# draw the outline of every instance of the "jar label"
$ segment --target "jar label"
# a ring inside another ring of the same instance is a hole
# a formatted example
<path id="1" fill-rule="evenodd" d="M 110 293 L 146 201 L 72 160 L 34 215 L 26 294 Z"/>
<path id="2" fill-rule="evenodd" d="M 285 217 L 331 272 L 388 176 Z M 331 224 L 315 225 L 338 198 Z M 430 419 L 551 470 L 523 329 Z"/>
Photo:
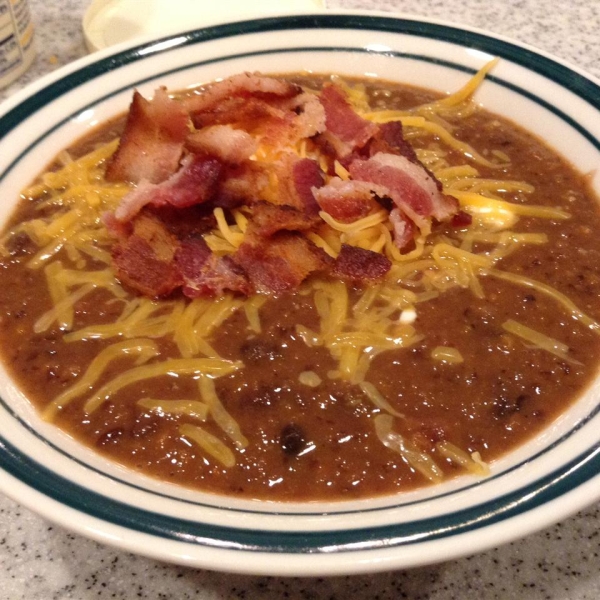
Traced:
<path id="1" fill-rule="evenodd" d="M 0 0 L 0 86 L 6 85 L 24 72 L 33 59 L 34 51 L 32 46 L 33 40 L 33 25 L 31 21 L 27 0 Z"/>

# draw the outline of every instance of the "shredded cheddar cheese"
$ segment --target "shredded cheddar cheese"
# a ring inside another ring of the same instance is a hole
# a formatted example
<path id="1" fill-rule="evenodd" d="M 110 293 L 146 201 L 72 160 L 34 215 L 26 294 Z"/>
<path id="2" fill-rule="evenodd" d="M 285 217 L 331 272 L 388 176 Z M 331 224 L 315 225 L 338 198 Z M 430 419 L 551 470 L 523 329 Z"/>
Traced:
<path id="1" fill-rule="evenodd" d="M 122 388 L 143 380 L 164 376 L 183 375 L 207 375 L 218 376 L 225 375 L 242 367 L 241 363 L 219 359 L 206 358 L 202 359 L 169 359 L 161 362 L 135 367 L 120 374 L 98 390 L 85 402 L 84 409 L 87 414 L 93 413 L 105 402 Z"/>
<path id="2" fill-rule="evenodd" d="M 220 373 L 204 368 L 203 373 L 199 380 L 199 388 L 202 399 L 208 407 L 208 411 L 211 417 L 235 444 L 237 448 L 242 449 L 248 445 L 248 440 L 242 433 L 237 423 L 226 410 L 217 395 L 213 379 L 211 377 Z"/>
<path id="3" fill-rule="evenodd" d="M 159 350 L 154 341 L 142 339 L 133 339 L 113 344 L 101 351 L 91 363 L 85 373 L 76 383 L 54 399 L 46 408 L 42 415 L 44 419 L 49 421 L 70 402 L 79 396 L 83 395 L 93 387 L 109 364 L 123 355 L 131 355 L 136 357 L 135 364 L 139 366 L 158 356 Z"/>
<path id="4" fill-rule="evenodd" d="M 313 371 L 304 371 L 299 374 L 298 379 L 300 383 L 309 387 L 318 387 L 322 382 L 321 378 Z"/>
<path id="5" fill-rule="evenodd" d="M 438 483 L 442 481 L 444 476 L 442 470 L 428 453 L 419 450 L 407 440 L 399 433 L 393 429 L 393 419 L 392 415 L 382 414 L 375 417 L 374 421 L 376 434 L 380 440 L 384 445 L 397 453 L 415 470 L 419 472 L 429 480 L 434 483 Z"/>
<path id="6" fill-rule="evenodd" d="M 533 346 L 551 353 L 560 358 L 568 362 L 581 365 L 582 363 L 572 358 L 569 354 L 569 347 L 561 342 L 509 318 L 502 326 L 507 331 L 515 335 L 532 344 Z"/>
<path id="7" fill-rule="evenodd" d="M 472 472 L 480 476 L 485 476 L 489 474 L 489 466 L 482 461 L 478 453 L 469 454 L 451 442 L 444 440 L 436 444 L 436 450 L 444 457 L 467 470 Z"/>
<path id="8" fill-rule="evenodd" d="M 436 346 L 431 353 L 432 358 L 437 361 L 450 364 L 458 364 L 464 362 L 462 355 L 458 349 L 452 347 L 444 346 Z"/>
<path id="9" fill-rule="evenodd" d="M 185 424 L 180 426 L 179 430 L 182 436 L 190 439 L 210 456 L 224 466 L 230 468 L 236 464 L 236 460 L 232 450 L 225 445 L 220 439 L 198 426 L 189 424 Z"/>

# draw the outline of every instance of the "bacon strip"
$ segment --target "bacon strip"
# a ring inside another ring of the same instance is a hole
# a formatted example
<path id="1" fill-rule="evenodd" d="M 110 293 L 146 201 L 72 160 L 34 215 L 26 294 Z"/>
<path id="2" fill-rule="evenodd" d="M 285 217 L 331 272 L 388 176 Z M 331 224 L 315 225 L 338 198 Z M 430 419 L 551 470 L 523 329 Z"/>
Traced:
<path id="1" fill-rule="evenodd" d="M 286 116 L 286 110 L 278 107 L 274 102 L 269 102 L 259 98 L 232 97 L 225 99 L 210 109 L 192 112 L 191 116 L 194 126 L 199 129 L 209 126 L 229 124 L 255 133 L 260 126 L 264 126 L 265 122 L 277 127 L 278 121 L 284 121 Z"/>
<path id="2" fill-rule="evenodd" d="M 172 100 L 162 88 L 150 102 L 135 92 L 121 144 L 107 168 L 107 178 L 132 180 L 138 186 L 122 200 L 115 212 L 102 218 L 116 239 L 112 257 L 117 275 L 125 284 L 146 295 L 156 297 L 167 295 L 178 288 L 188 297 L 220 295 L 226 290 L 244 294 L 259 292 L 280 293 L 295 289 L 313 272 L 325 272 L 350 282 L 369 282 L 384 278 L 391 264 L 384 255 L 344 244 L 335 261 L 304 234 L 328 227 L 319 216 L 321 209 L 342 223 L 352 223 L 382 206 L 388 211 L 395 244 L 402 249 L 410 244 L 418 226 L 426 235 L 435 221 L 449 220 L 459 211 L 456 200 L 443 194 L 441 183 L 426 169 L 404 137 L 400 121 L 377 125 L 362 118 L 353 108 L 341 87 L 326 85 L 318 95 L 283 80 L 246 73 L 226 79 L 183 101 Z M 216 256 L 200 236 L 215 226 L 214 207 L 230 210 L 241 205 L 248 220 L 242 245 L 230 256 Z M 336 176 L 335 159 L 349 170 L 350 181 Z M 312 154 L 316 148 L 321 150 L 318 160 L 299 157 Z M 455 222 L 463 225 L 467 219 L 457 216 Z M 199 129 L 190 133 L 190 122 Z"/>
<path id="3" fill-rule="evenodd" d="M 290 140 L 291 143 L 304 138 L 310 138 L 326 130 L 326 117 L 325 110 L 318 96 L 312 93 L 305 92 L 299 95 L 289 101 L 288 109 L 297 114 L 292 128 L 295 134 L 295 139 Z"/>
<path id="4" fill-rule="evenodd" d="M 147 203 L 158 207 L 160 206 L 171 205 L 178 208 L 183 208 L 203 203 L 210 199 L 217 190 L 223 166 L 217 158 L 190 154 L 183 160 L 181 169 L 167 180 L 159 184 L 154 184 L 143 181 L 137 187 L 123 198 L 115 211 L 115 217 L 118 221 L 125 222 L 131 220 Z"/>
<path id="5" fill-rule="evenodd" d="M 333 179 L 326 186 L 314 190 L 314 196 L 321 209 L 342 223 L 349 223 L 366 216 L 376 205 L 374 199 L 374 185 L 361 181 L 343 181 L 339 179 Z M 384 188 L 381 193 L 386 193 Z"/>
<path id="6" fill-rule="evenodd" d="M 323 251 L 301 235 L 293 232 L 280 232 L 267 239 L 256 238 L 243 242 L 234 256 L 234 260 L 245 270 L 254 289 L 261 292 L 272 292 L 279 293 L 296 289 L 309 274 L 313 272 L 326 269 L 331 264 L 331 258 Z"/>
<path id="7" fill-rule="evenodd" d="M 261 165 L 254 161 L 248 161 L 235 165 L 226 165 L 219 185 L 212 200 L 212 205 L 230 209 L 246 204 L 249 205 L 254 202 L 256 198 L 260 198 L 262 191 L 266 186 L 268 181 L 269 175 Z"/>
<path id="8" fill-rule="evenodd" d="M 349 171 L 354 179 L 369 182 L 385 187 L 396 206 L 422 229 L 426 230 L 430 228 L 431 217 L 441 221 L 449 219 L 458 209 L 458 204 L 455 199 L 440 192 L 435 180 L 421 165 L 413 163 L 403 156 L 386 153 L 379 153 L 366 160 L 357 159 L 350 164 Z"/>
<path id="9" fill-rule="evenodd" d="M 301 88 L 286 81 L 244 72 L 214 84 L 200 94 L 189 98 L 185 101 L 195 127 L 200 128 L 210 125 L 225 124 L 234 125 L 254 134 L 260 133 L 262 137 L 280 137 L 282 130 L 287 132 L 291 121 L 298 116 L 293 111 L 294 106 L 285 106 L 289 101 L 300 94 Z"/>
<path id="10" fill-rule="evenodd" d="M 391 263 L 389 259 L 383 255 L 376 252 L 345 244 L 342 244 L 341 250 L 334 262 L 330 274 L 341 279 L 357 282 L 366 281 L 375 281 L 383 278 L 391 268 Z"/>
<path id="11" fill-rule="evenodd" d="M 191 298 L 207 296 L 220 296 L 226 290 L 237 292 L 247 295 L 252 291 L 243 270 L 228 256 L 219 257 L 212 253 L 206 243 L 201 237 L 183 240 L 175 256 L 175 262 L 183 278 L 183 294 Z"/>
<path id="12" fill-rule="evenodd" d="M 302 90 L 299 86 L 283 80 L 246 72 L 232 76 L 220 82 L 215 83 L 210 86 L 199 95 L 193 96 L 185 101 L 186 108 L 192 113 L 208 111 L 220 104 L 225 100 L 237 97 L 244 98 L 252 97 L 266 99 L 277 97 L 282 98 L 290 98 L 299 94 Z"/>
<path id="13" fill-rule="evenodd" d="M 322 186 L 324 182 L 324 176 L 316 161 L 306 158 L 300 158 L 295 154 L 289 152 L 281 156 L 277 162 L 271 165 L 270 173 L 275 176 L 277 184 L 277 195 L 268 199 L 277 204 L 292 206 L 312 216 L 318 215 L 319 207 L 314 197 L 313 189 Z"/>
<path id="14" fill-rule="evenodd" d="M 321 188 L 324 184 L 324 176 L 318 164 L 315 160 L 306 158 L 297 160 L 293 165 L 292 170 L 292 176 L 296 195 L 304 206 L 305 212 L 310 215 L 314 215 L 318 214 L 320 208 L 315 196 L 315 190 Z"/>
<path id="15" fill-rule="evenodd" d="M 218 158 L 227 163 L 240 163 L 248 159 L 257 150 L 257 142 L 250 134 L 245 131 L 239 129 L 235 129 L 230 125 L 217 125 L 204 128 L 189 135 L 186 141 L 186 147 L 196 153 L 203 153 Z"/>
<path id="16" fill-rule="evenodd" d="M 379 131 L 377 125 L 364 119 L 357 114 L 347 100 L 345 95 L 341 89 L 333 85 L 326 85 L 321 92 L 320 98 L 325 110 L 327 131 L 326 138 L 335 148 L 338 157 L 346 156 L 356 149 L 361 148 Z"/>
<path id="17" fill-rule="evenodd" d="M 284 96 L 256 97 L 235 96 L 224 98 L 217 104 L 199 111 L 193 110 L 191 114 L 194 126 L 198 128 L 223 125 L 232 125 L 247 132 L 260 139 L 261 145 L 282 150 L 293 146 L 303 139 L 307 139 L 325 130 L 325 112 L 317 96 L 310 93 L 304 93 L 291 97 Z"/>
<path id="18" fill-rule="evenodd" d="M 369 155 L 372 156 L 380 152 L 392 154 L 398 154 L 406 158 L 413 163 L 421 164 L 414 149 L 404 137 L 403 128 L 401 121 L 393 121 L 379 125 L 379 130 L 374 136 L 369 145 Z"/>
<path id="19" fill-rule="evenodd" d="M 178 269 L 175 264 L 174 259 L 179 244 L 176 238 L 170 234 L 159 220 L 142 214 L 134 223 L 132 235 L 116 244 L 113 248 L 113 263 L 118 279 L 125 285 L 144 295 L 151 297 L 160 297 L 168 295 L 182 284 L 182 279 Z"/>
<path id="20" fill-rule="evenodd" d="M 255 118 L 253 123 L 247 123 L 247 127 L 260 137 L 262 145 L 275 149 L 286 150 L 294 146 L 302 140 L 308 139 L 326 130 L 325 111 L 319 99 L 315 94 L 306 92 L 289 99 L 276 99 L 269 102 L 272 111 L 268 118 L 261 120 Z"/>
<path id="21" fill-rule="evenodd" d="M 250 233 L 258 235 L 262 237 L 270 237 L 274 234 L 282 230 L 293 231 L 307 231 L 314 227 L 319 221 L 316 217 L 311 217 L 305 212 L 288 205 L 277 205 L 263 201 L 253 204 L 250 225 Z"/>
<path id="22" fill-rule="evenodd" d="M 180 102 L 170 98 L 163 88 L 156 90 L 153 100 L 146 100 L 136 91 L 133 96 L 124 130 L 117 151 L 108 162 L 106 169 L 106 179 L 110 181 L 129 181 L 135 183 L 146 181 L 153 183 L 159 183 L 165 180 L 178 169 L 185 139 L 188 133 L 189 117 L 187 112 Z"/>

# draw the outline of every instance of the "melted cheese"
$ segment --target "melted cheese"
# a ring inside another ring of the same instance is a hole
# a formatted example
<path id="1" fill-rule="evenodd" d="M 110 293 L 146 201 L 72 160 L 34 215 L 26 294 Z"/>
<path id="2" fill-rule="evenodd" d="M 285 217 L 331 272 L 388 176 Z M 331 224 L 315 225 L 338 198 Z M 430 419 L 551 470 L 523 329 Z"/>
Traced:
<path id="1" fill-rule="evenodd" d="M 570 363 L 574 364 L 581 365 L 582 363 L 572 358 L 569 354 L 569 347 L 565 344 L 540 332 L 535 330 L 512 319 L 510 319 L 502 324 L 503 329 L 517 336 L 523 340 L 528 342 L 535 347 L 550 353 Z"/>
<path id="2" fill-rule="evenodd" d="M 84 409 L 87 414 L 91 414 L 121 389 L 137 382 L 162 376 L 209 375 L 216 377 L 228 374 L 242 367 L 242 363 L 220 359 L 205 358 L 200 359 L 168 359 L 161 362 L 136 367 L 122 372 L 98 390 L 85 402 Z"/>
<path id="3" fill-rule="evenodd" d="M 89 391 L 99 379 L 109 364 L 122 356 L 134 356 L 136 365 L 141 365 L 160 354 L 155 342 L 144 339 L 133 339 L 113 344 L 104 349 L 94 358 L 81 378 L 74 384 L 54 399 L 45 409 L 42 416 L 46 420 L 53 420 L 58 411 L 63 410 L 65 406 L 73 400 Z"/>
<path id="4" fill-rule="evenodd" d="M 210 456 L 215 459 L 224 466 L 229 468 L 233 467 L 236 463 L 235 457 L 232 451 L 218 438 L 208 432 L 201 427 L 189 424 L 180 425 L 179 431 L 181 435 L 191 440 L 196 444 Z"/>

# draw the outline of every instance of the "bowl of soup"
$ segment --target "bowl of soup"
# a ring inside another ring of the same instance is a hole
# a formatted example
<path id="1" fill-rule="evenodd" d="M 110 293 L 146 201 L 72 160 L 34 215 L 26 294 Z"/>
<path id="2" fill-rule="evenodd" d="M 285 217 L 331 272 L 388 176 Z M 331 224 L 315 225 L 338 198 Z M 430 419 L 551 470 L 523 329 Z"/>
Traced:
<path id="1" fill-rule="evenodd" d="M 4 104 L 0 125 L 3 134 L 1 268 L 2 343 L 0 484 L 3 492 L 60 524 L 104 542 L 163 560 L 234 572 L 296 575 L 348 573 L 414 566 L 471 553 L 513 539 L 558 520 L 598 498 L 598 366 L 600 362 L 600 250 L 598 83 L 588 76 L 514 43 L 444 24 L 363 14 L 329 14 L 256 20 L 193 31 L 86 58 Z"/>

